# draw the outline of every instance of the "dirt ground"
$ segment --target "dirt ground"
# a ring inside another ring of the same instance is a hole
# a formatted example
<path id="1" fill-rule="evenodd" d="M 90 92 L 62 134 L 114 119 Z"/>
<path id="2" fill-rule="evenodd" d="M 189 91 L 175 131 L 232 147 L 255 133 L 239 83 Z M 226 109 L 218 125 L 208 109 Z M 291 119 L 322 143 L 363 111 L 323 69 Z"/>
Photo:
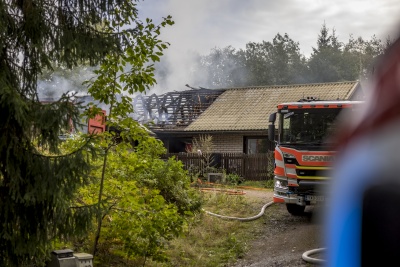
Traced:
<path id="1" fill-rule="evenodd" d="M 294 267 L 303 267 L 318 266 L 318 265 L 304 261 L 301 254 L 309 250 L 323 247 L 321 239 L 322 237 L 322 225 L 320 221 L 321 209 L 317 207 L 310 206 L 306 208 L 304 216 L 293 216 L 288 213 L 284 204 L 276 203 L 266 209 L 264 215 L 258 220 L 263 220 L 264 227 L 258 230 L 254 233 L 257 237 L 250 245 L 249 252 L 234 265 L 229 266 L 232 267 Z M 273 191 L 244 190 L 248 198 L 259 198 L 266 202 L 272 201 Z M 323 254 L 312 256 L 323 259 Z"/>

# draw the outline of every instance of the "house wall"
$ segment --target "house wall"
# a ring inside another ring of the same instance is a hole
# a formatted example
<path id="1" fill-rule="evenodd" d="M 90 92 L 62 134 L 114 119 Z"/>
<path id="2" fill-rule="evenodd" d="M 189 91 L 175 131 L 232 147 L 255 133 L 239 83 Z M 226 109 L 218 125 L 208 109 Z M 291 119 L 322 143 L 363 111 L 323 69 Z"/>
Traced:
<path id="1" fill-rule="evenodd" d="M 217 135 L 213 135 L 213 140 L 215 148 L 215 152 L 218 153 L 243 153 L 243 145 L 244 147 L 243 140 L 243 135 L 239 134 L 221 134 Z"/>
<path id="2" fill-rule="evenodd" d="M 260 136 L 260 134 L 250 134 L 250 133 L 245 135 L 232 133 L 232 134 L 228 133 L 225 133 L 221 134 L 212 134 L 213 138 L 214 148 L 215 146 L 215 153 L 243 153 L 245 149 L 245 137 L 258 136 Z"/>

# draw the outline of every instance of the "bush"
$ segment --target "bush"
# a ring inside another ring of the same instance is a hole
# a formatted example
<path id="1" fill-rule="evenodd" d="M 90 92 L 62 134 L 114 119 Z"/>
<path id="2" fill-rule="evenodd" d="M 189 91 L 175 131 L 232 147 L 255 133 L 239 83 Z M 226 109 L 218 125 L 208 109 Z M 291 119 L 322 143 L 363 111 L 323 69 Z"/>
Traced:
<path id="1" fill-rule="evenodd" d="M 238 175 L 238 174 L 231 173 L 226 175 L 226 182 L 231 185 L 238 185 L 244 182 L 244 178 Z"/>
<path id="2" fill-rule="evenodd" d="M 142 172 L 136 174 L 135 178 L 139 183 L 141 185 L 150 188 L 157 189 L 167 202 L 176 205 L 181 215 L 189 212 L 200 212 L 202 203 L 200 196 L 197 191 L 193 190 L 190 186 L 191 179 L 188 175 L 187 171 L 183 170 L 183 165 L 181 161 L 177 161 L 173 158 L 171 158 L 166 161 L 156 159 L 151 166 Z"/>

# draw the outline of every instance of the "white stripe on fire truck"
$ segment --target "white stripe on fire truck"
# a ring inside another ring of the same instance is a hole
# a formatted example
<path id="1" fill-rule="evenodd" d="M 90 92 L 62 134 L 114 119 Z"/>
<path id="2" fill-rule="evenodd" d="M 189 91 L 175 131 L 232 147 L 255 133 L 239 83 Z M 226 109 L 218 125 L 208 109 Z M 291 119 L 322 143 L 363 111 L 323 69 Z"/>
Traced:
<path id="1" fill-rule="evenodd" d="M 285 167 L 284 161 L 279 160 L 275 160 L 276 167 L 286 168 Z"/>
<path id="2" fill-rule="evenodd" d="M 287 174 L 296 175 L 296 169 L 292 168 L 286 168 L 286 172 Z"/>

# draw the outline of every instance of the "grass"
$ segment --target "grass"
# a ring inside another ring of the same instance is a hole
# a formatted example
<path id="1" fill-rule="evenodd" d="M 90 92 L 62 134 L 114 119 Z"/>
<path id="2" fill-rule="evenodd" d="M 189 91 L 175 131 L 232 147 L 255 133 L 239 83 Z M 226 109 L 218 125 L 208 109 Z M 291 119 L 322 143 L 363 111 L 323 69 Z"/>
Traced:
<path id="1" fill-rule="evenodd" d="M 146 266 L 168 267 L 173 266 L 202 266 L 206 267 L 225 266 L 233 263 L 238 259 L 244 256 L 246 252 L 249 248 L 249 244 L 256 234 L 263 226 L 263 220 L 258 220 L 247 222 L 243 222 L 232 220 L 225 220 L 203 213 L 197 215 L 194 219 L 190 221 L 184 236 L 171 242 L 167 253 L 170 260 L 170 263 L 148 263 Z M 204 209 L 217 214 L 239 217 L 248 217 L 258 214 L 263 204 L 260 199 L 250 199 L 242 195 L 229 195 L 220 191 L 208 191 L 202 193 L 205 201 Z"/>
<path id="2" fill-rule="evenodd" d="M 239 185 L 241 186 L 248 186 L 258 188 L 273 188 L 273 179 L 265 181 L 244 181 L 244 182 Z"/>

